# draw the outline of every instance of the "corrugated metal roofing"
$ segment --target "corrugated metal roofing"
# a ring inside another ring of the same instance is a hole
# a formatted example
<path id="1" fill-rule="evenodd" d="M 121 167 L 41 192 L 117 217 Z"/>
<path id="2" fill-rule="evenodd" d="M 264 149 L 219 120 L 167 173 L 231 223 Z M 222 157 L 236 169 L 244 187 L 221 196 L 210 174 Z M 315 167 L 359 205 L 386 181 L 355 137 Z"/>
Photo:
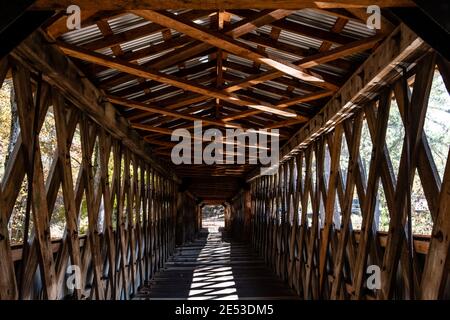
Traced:
<path id="1" fill-rule="evenodd" d="M 331 30 L 337 20 L 337 16 L 310 9 L 304 9 L 297 11 L 286 18 L 288 22 L 306 26 L 326 31 Z M 127 13 L 114 16 L 107 20 L 114 34 L 118 34 L 153 23 L 131 13 Z M 278 38 L 279 42 L 305 49 L 319 49 L 324 41 L 318 39 L 282 29 Z M 61 38 L 66 42 L 81 46 L 103 38 L 102 33 L 96 25 L 87 27 L 64 34 Z M 161 32 L 156 32 L 120 44 L 121 50 L 125 53 L 141 50 L 150 46 L 159 44 L 165 41 Z M 341 34 L 352 38 L 359 39 L 374 35 L 376 31 L 368 29 L 365 24 L 350 20 L 345 26 Z M 181 65 L 175 65 L 159 71 L 169 74 L 174 74 L 182 68 L 191 68 L 210 62 L 210 55 L 205 55 L 187 60 Z M 297 61 L 303 57 L 267 47 L 264 52 L 273 57 L 291 62 Z M 345 70 L 329 65 L 320 65 L 312 69 L 336 76 L 342 76 L 346 74 Z M 231 54 L 227 54 L 227 61 L 249 68 L 254 68 L 254 62 L 250 60 Z M 174 49 L 168 49 L 137 60 L 138 64 L 142 65 L 164 56 L 169 56 Z M 183 96 L 184 90 L 173 88 L 173 92 L 163 93 L 150 100 L 152 103 L 179 96 Z M 132 79 L 108 89 L 112 93 L 137 86 L 140 82 L 136 79 Z M 185 77 L 190 81 L 197 82 L 199 78 L 207 77 L 214 67 L 210 67 Z M 268 101 L 281 99 L 280 95 L 253 87 L 253 92 L 267 98 Z M 251 32 L 256 35 L 263 35 L 270 39 L 272 28 L 269 24 L 258 28 Z M 107 69 L 96 74 L 97 78 L 102 81 L 118 74 L 117 70 Z M 357 53 L 344 58 L 358 65 L 367 57 L 367 53 Z M 286 92 L 288 86 L 274 81 L 265 81 L 264 85 Z M 227 68 L 226 74 L 243 79 L 248 77 L 248 73 L 233 69 Z M 209 27 L 211 20 L 210 14 L 195 20 L 193 22 L 204 27 Z M 152 86 L 150 91 L 154 93 L 167 88 L 171 86 L 164 84 Z M 143 90 L 128 94 L 127 98 L 135 99 L 146 94 Z M 208 101 L 189 106 L 184 109 L 205 105 L 205 109 L 210 107 L 209 98 Z M 231 13 L 231 24 L 238 22 L 244 18 Z M 309 92 L 295 87 L 291 93 L 298 95 L 302 95 Z M 112 48 L 106 48 L 97 51 L 100 53 L 113 56 Z M 257 45 L 247 40 L 236 39 L 256 49 Z M 177 15 L 184 14 L 190 10 L 168 10 Z M 200 84 L 205 85 L 215 85 L 215 81 L 206 79 Z M 170 30 L 172 37 L 185 36 L 174 30 Z M 261 65 L 258 70 L 265 71 L 270 69 L 267 65 Z M 312 107 L 308 103 L 300 105 L 306 108 Z M 332 49 L 339 46 L 332 44 Z M 286 75 L 285 78 L 293 79 Z M 230 84 L 226 80 L 225 85 Z M 202 108 L 198 113 L 203 112 Z"/>
<path id="2" fill-rule="evenodd" d="M 286 90 L 287 88 L 287 86 L 276 82 L 271 81 L 268 81 L 264 82 L 264 84 L 274 88 L 282 90 Z"/>
<path id="3" fill-rule="evenodd" d="M 341 33 L 343 35 L 356 37 L 358 38 L 362 38 L 372 36 L 376 34 L 376 30 L 369 29 L 366 24 L 360 23 L 350 20 L 349 20 Z"/>
<path id="4" fill-rule="evenodd" d="M 287 17 L 287 20 L 299 23 L 316 28 L 324 30 L 330 30 L 334 25 L 337 19 L 335 16 L 330 15 L 310 9 L 303 9 L 295 12 Z"/>
<path id="5" fill-rule="evenodd" d="M 275 94 L 271 92 L 265 91 L 257 88 L 253 88 L 252 92 L 271 98 L 278 100 L 280 97 L 280 96 Z"/>
<path id="6" fill-rule="evenodd" d="M 155 102 L 170 98 L 180 94 L 183 93 L 183 90 L 179 89 L 163 95 L 159 95 L 159 96 L 153 99 L 152 98 L 152 102 Z"/>
<path id="7" fill-rule="evenodd" d="M 330 30 L 336 21 L 336 17 L 325 13 L 310 9 L 303 9 L 297 11 L 286 18 L 287 21 L 298 23 L 323 30 Z M 116 34 L 134 29 L 152 23 L 132 13 L 127 13 L 109 19 L 108 22 L 114 34 Z M 102 34 L 96 25 L 92 25 L 84 28 L 63 34 L 63 40 L 69 43 L 78 45 L 82 45 L 102 38 Z M 321 47 L 322 41 L 284 30 L 282 30 L 277 41 L 307 49 L 313 48 L 317 50 Z M 161 32 L 158 32 L 130 41 L 120 44 L 122 51 L 127 52 L 139 50 L 164 41 Z M 368 29 L 364 24 L 350 20 L 346 25 L 343 32 L 345 35 L 359 38 L 374 35 L 376 31 Z M 298 60 L 298 56 L 275 50 L 270 48 L 266 48 L 266 52 L 272 56 L 292 62 Z M 228 60 L 245 66 L 252 67 L 254 62 L 229 54 Z M 138 60 L 138 64 L 142 64 L 170 53 L 174 49 L 170 49 Z M 207 60 L 206 56 L 199 59 L 190 60 L 186 62 L 186 67 L 193 67 Z M 206 27 L 210 25 L 210 16 L 206 16 L 200 19 L 196 19 L 194 22 Z M 359 62 L 367 56 L 363 54 L 356 54 L 347 58 L 351 61 Z M 266 25 L 257 29 L 257 33 L 270 34 L 271 27 Z M 327 66 L 320 67 L 328 72 L 338 74 L 340 70 Z M 101 54 L 113 55 L 112 49 L 108 48 L 97 51 Z M 242 18 L 232 13 L 230 21 L 234 23 L 241 20 Z M 168 10 L 177 15 L 188 12 L 190 10 Z M 106 71 L 96 75 L 102 78 L 110 75 L 112 73 Z M 257 46 L 249 41 L 239 40 L 255 48 Z M 178 71 L 178 68 L 172 70 L 168 69 L 163 71 L 170 73 Z M 173 36 L 180 35 L 177 31 L 171 30 Z M 261 68 L 265 70 L 265 65 Z"/>
<path id="8" fill-rule="evenodd" d="M 253 61 L 237 56 L 233 54 L 228 54 L 228 58 L 227 59 L 228 61 L 243 65 L 243 66 L 248 67 L 253 67 Z"/>
<path id="9" fill-rule="evenodd" d="M 117 70 L 111 69 L 107 69 L 97 73 L 96 76 L 96 77 L 101 79 L 103 80 L 115 75 L 119 73 Z"/>
<path id="10" fill-rule="evenodd" d="M 71 31 L 63 35 L 62 38 L 65 42 L 76 45 L 80 45 L 80 46 L 93 41 L 98 40 L 103 38 L 103 36 L 100 30 L 97 25 L 90 25 L 92 26 L 85 27 L 78 30 Z"/>
<path id="11" fill-rule="evenodd" d="M 109 24 L 112 31 L 115 34 L 126 31 L 131 30 L 135 28 L 143 26 L 151 23 L 150 21 L 143 19 L 143 18 L 131 13 L 121 15 L 108 20 L 108 24 Z"/>

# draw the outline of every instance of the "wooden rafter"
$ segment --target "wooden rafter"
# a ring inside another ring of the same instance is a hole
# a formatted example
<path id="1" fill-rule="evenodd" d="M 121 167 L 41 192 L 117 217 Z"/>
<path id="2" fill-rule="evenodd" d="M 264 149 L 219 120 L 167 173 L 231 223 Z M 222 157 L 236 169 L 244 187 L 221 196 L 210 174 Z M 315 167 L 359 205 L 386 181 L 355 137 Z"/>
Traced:
<path id="1" fill-rule="evenodd" d="M 101 54 L 95 53 L 70 45 L 59 43 L 58 45 L 63 52 L 68 55 L 74 57 L 87 61 L 105 66 L 138 76 L 144 78 L 172 85 L 176 87 L 214 98 L 216 98 L 227 101 L 231 103 L 277 114 L 287 117 L 298 117 L 295 112 L 288 109 L 279 108 L 260 101 L 254 101 L 218 90 L 212 89 L 187 81 L 176 78 L 157 71 L 148 70 L 138 65 L 129 63 L 124 61 Z"/>
<path id="2" fill-rule="evenodd" d="M 370 48 L 382 38 L 379 36 L 375 36 L 370 38 L 356 41 L 350 44 L 342 46 L 332 50 L 307 57 L 299 61 L 299 64 L 307 68 L 311 67 L 337 59 L 344 56 Z M 264 81 L 271 80 L 281 77 L 283 73 L 276 71 L 270 71 L 262 74 L 250 77 L 235 84 L 232 84 L 224 88 L 224 90 L 231 93 L 245 88 L 263 83 Z M 180 102 L 166 107 L 171 109 L 190 104 L 192 101 L 183 97 Z M 298 98 L 298 103 L 309 101 L 309 97 L 307 96 Z M 199 96 L 193 100 L 199 102 L 209 98 L 204 96 Z M 227 117 L 222 120 L 227 121 L 229 117 Z M 322 95 L 315 97 L 318 98 L 323 97 Z M 251 111 L 248 111 L 250 115 Z M 316 94 L 311 94 L 312 96 Z M 287 101 L 283 103 L 289 102 Z"/>
<path id="3" fill-rule="evenodd" d="M 156 113 L 171 117 L 189 120 L 192 121 L 201 121 L 206 124 L 215 125 L 221 127 L 237 128 L 241 127 L 241 126 L 228 122 L 228 123 L 217 120 L 211 120 L 207 118 L 193 116 L 185 113 L 176 112 L 154 106 L 147 104 L 132 101 L 117 97 L 110 96 L 106 98 L 112 103 L 122 105 L 128 107 Z"/>
<path id="4" fill-rule="evenodd" d="M 280 71 L 310 82 L 316 83 L 317 82 L 321 83 L 325 81 L 321 77 L 317 77 L 292 63 L 275 58 L 257 51 L 243 43 L 237 41 L 227 37 L 222 34 L 199 26 L 186 19 L 182 19 L 172 14 L 165 12 L 159 12 L 148 10 L 141 10 L 132 12 L 149 20 L 165 26 L 170 27 L 195 39 L 201 40 L 209 44 L 223 49 L 229 52 L 256 62 L 265 64 Z"/>
<path id="5" fill-rule="evenodd" d="M 56 86 L 72 92 L 73 103 L 78 105 L 82 108 L 87 108 L 91 114 L 95 116 L 96 120 L 104 124 L 106 128 L 119 135 L 127 145 L 140 154 L 146 159 L 154 164 L 155 168 L 165 173 L 165 170 L 158 162 L 150 157 L 148 151 L 136 134 L 129 130 L 127 124 L 123 122 L 123 119 L 116 119 L 116 112 L 114 108 L 111 104 L 100 104 L 96 97 L 101 95 L 97 88 L 88 80 L 79 76 L 81 72 L 76 68 L 74 64 L 63 55 L 55 48 L 47 44 L 51 41 L 42 33 L 38 31 L 28 38 L 13 54 L 17 59 L 27 61 L 31 58 L 44 70 L 53 76 L 52 81 Z M 60 71 L 55 72 L 55 68 Z M 64 75 L 64 77 L 58 76 L 59 75 Z M 47 49 L 42 50 L 43 47 Z"/>
<path id="6" fill-rule="evenodd" d="M 282 10 L 263 10 L 249 16 L 245 19 L 233 25 L 224 30 L 224 34 L 233 38 L 241 36 L 250 32 L 261 26 L 287 16 L 292 11 Z M 205 54 L 208 50 L 212 48 L 210 45 L 201 41 L 194 41 L 178 49 L 172 51 L 169 57 L 166 56 L 152 60 L 142 66 L 157 69 L 163 69 L 184 61 L 193 57 Z M 118 75 L 105 82 L 104 86 L 111 85 L 114 79 L 114 83 L 126 82 L 130 79 L 130 75 Z M 144 56 L 140 55 L 138 56 L 142 58 Z M 145 48 L 143 52 L 146 53 Z M 181 37 L 183 40 L 185 37 Z M 187 37 L 189 39 L 193 38 Z"/>

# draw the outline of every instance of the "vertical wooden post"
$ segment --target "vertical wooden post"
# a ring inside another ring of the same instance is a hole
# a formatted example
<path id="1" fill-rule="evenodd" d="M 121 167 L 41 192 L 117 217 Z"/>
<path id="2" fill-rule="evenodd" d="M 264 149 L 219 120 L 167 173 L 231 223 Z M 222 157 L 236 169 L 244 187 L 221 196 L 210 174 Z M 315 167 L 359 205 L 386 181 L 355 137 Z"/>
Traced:
<path id="1" fill-rule="evenodd" d="M 243 240 L 248 241 L 252 238 L 251 230 L 252 215 L 251 208 L 251 195 L 250 190 L 244 190 L 243 195 L 243 205 L 244 203 L 243 212 Z"/>

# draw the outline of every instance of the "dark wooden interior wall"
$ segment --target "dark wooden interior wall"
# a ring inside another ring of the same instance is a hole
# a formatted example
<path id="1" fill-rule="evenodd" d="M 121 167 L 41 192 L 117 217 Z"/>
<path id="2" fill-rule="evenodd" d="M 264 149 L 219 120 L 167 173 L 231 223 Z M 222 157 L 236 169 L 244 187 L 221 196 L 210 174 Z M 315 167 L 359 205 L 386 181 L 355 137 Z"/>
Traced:
<path id="1" fill-rule="evenodd" d="M 184 243 L 189 242 L 194 240 L 201 227 L 200 220 L 201 211 L 200 210 L 196 200 L 189 192 L 179 192 L 177 202 L 177 215 L 176 238 L 176 242 L 178 246 Z"/>

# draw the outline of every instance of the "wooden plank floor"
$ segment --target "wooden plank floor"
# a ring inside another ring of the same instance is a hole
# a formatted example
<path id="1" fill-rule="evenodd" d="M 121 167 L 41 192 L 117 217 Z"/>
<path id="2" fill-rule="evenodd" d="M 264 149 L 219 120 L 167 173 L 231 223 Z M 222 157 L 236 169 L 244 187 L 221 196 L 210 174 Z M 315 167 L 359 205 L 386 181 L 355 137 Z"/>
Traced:
<path id="1" fill-rule="evenodd" d="M 221 299 L 225 300 L 256 299 L 297 299 L 293 292 L 280 280 L 274 276 L 261 259 L 251 252 L 246 244 L 231 242 L 219 232 L 212 233 L 202 232 L 196 241 L 177 248 L 175 253 L 160 272 L 156 274 L 153 280 L 136 295 L 135 299 L 144 300 L 164 300 L 168 299 L 185 300 L 216 300 Z"/>

